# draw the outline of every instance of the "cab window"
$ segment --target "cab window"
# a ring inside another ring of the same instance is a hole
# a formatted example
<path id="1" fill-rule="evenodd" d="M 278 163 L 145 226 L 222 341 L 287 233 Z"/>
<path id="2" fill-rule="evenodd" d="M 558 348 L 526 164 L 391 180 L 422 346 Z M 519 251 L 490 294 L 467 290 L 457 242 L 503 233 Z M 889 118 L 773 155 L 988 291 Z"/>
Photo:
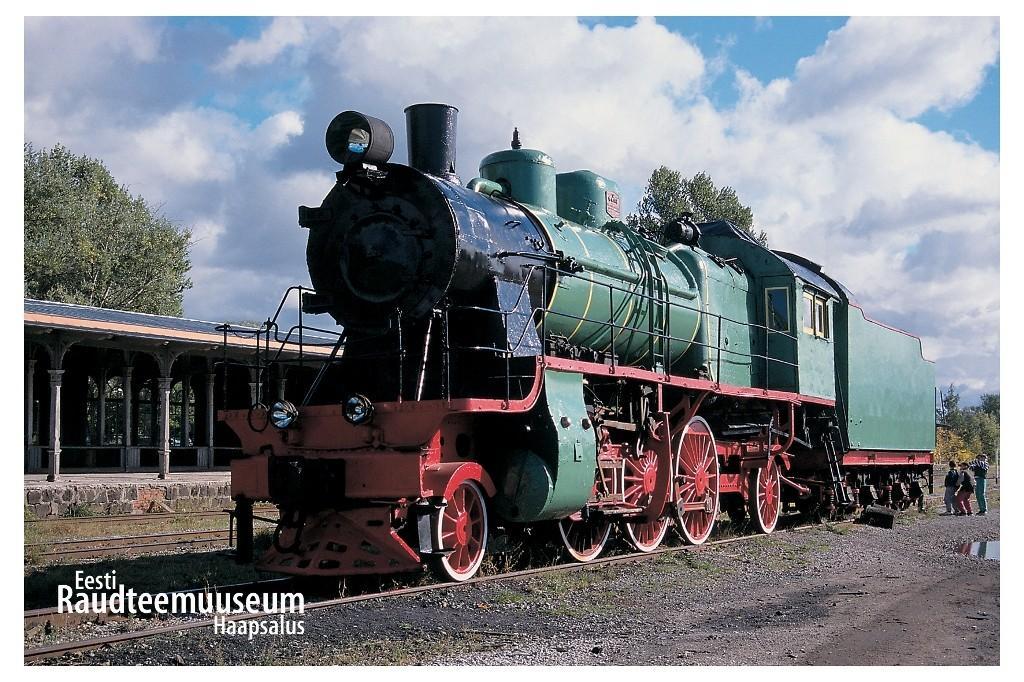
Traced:
<path id="1" fill-rule="evenodd" d="M 804 292 L 802 297 L 803 307 L 803 320 L 802 327 L 803 331 L 813 335 L 815 332 L 815 299 L 814 295 L 808 292 Z"/>
<path id="2" fill-rule="evenodd" d="M 830 304 L 828 298 L 811 292 L 805 291 L 802 298 L 803 302 L 803 317 L 802 328 L 804 332 L 827 340 L 831 338 Z"/>
<path id="3" fill-rule="evenodd" d="M 766 325 L 769 330 L 783 332 L 790 332 L 788 296 L 788 288 L 768 288 L 766 291 L 766 308 L 767 316 Z"/>
<path id="4" fill-rule="evenodd" d="M 816 334 L 823 338 L 829 338 L 828 302 L 822 298 L 816 301 Z"/>

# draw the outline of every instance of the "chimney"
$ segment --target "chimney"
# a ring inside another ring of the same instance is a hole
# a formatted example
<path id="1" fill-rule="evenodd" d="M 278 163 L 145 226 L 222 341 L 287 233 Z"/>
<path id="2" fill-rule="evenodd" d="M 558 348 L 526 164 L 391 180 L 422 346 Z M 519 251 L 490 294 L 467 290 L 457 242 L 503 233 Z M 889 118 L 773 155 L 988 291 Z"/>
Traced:
<path id="1" fill-rule="evenodd" d="M 459 182 L 455 169 L 456 157 L 457 108 L 449 105 L 437 103 L 413 104 L 405 109 L 407 124 L 408 164 L 418 170 L 454 182 Z"/>

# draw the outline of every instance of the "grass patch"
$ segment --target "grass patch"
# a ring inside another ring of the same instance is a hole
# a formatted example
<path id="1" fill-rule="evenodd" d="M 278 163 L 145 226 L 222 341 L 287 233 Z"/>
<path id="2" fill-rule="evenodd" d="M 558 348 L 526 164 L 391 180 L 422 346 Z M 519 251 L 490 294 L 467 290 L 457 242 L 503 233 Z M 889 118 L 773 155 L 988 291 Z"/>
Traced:
<path id="1" fill-rule="evenodd" d="M 523 601 L 554 602 L 544 607 L 545 612 L 553 616 L 578 617 L 589 615 L 608 615 L 619 611 L 620 607 L 615 603 L 621 596 L 604 588 L 617 577 L 621 567 L 594 567 L 547 574 L 532 578 L 524 586 Z"/>
<path id="2" fill-rule="evenodd" d="M 494 597 L 493 601 L 498 604 L 506 605 L 523 603 L 529 601 L 529 596 L 523 592 L 507 589 L 503 589 Z"/>
<path id="3" fill-rule="evenodd" d="M 783 570 L 795 567 L 808 567 L 813 561 L 813 554 L 826 550 L 831 546 L 825 539 L 810 539 L 806 542 L 801 544 L 785 545 L 779 545 L 765 560 L 765 565 L 772 570 Z"/>
<path id="4" fill-rule="evenodd" d="M 69 506 L 68 510 L 61 515 L 62 517 L 75 518 L 98 516 L 100 514 L 92 506 L 86 503 L 77 503 Z"/>
<path id="5" fill-rule="evenodd" d="M 719 573 L 724 569 L 715 562 L 701 556 L 704 552 L 699 550 L 693 551 L 685 551 L 674 552 L 661 555 L 656 561 L 660 564 L 674 566 L 678 566 L 697 571 L 710 574 L 715 574 Z"/>
<path id="6" fill-rule="evenodd" d="M 614 577 L 611 567 L 600 567 L 592 569 L 586 568 L 552 573 L 536 577 L 530 581 L 533 592 L 560 597 L 570 594 L 577 594 L 592 587 L 606 582 Z"/>
<path id="7" fill-rule="evenodd" d="M 524 529 L 516 532 L 500 531 L 492 534 L 488 543 L 488 550 L 481 567 L 481 575 L 491 575 L 519 570 L 549 566 L 559 563 L 561 548 L 545 537 L 540 529 Z"/>

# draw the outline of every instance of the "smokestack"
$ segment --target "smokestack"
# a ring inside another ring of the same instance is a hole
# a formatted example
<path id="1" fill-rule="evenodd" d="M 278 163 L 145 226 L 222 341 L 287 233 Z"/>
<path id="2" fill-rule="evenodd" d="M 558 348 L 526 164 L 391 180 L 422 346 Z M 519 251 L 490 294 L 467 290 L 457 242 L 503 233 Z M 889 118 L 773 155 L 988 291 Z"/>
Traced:
<path id="1" fill-rule="evenodd" d="M 423 103 L 409 106 L 405 110 L 407 121 L 408 160 L 409 166 L 426 173 L 459 183 L 455 170 L 456 157 L 457 107 L 438 103 Z"/>

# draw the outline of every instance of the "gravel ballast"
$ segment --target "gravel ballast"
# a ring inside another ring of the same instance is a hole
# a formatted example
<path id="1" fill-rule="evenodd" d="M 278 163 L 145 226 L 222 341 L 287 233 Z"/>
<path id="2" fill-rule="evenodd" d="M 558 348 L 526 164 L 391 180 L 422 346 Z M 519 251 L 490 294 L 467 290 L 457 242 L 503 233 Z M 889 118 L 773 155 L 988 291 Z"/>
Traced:
<path id="1" fill-rule="evenodd" d="M 999 561 L 959 555 L 955 549 L 967 542 L 999 539 L 999 511 L 983 517 L 948 517 L 904 512 L 893 530 L 857 525 L 825 525 L 802 531 L 784 531 L 733 544 L 665 555 L 640 562 L 461 587 L 402 598 L 363 602 L 305 614 L 302 636 L 219 636 L 205 628 L 46 661 L 50 664 L 278 664 L 607 665 L 922 664 L 990 665 L 999 663 Z"/>

